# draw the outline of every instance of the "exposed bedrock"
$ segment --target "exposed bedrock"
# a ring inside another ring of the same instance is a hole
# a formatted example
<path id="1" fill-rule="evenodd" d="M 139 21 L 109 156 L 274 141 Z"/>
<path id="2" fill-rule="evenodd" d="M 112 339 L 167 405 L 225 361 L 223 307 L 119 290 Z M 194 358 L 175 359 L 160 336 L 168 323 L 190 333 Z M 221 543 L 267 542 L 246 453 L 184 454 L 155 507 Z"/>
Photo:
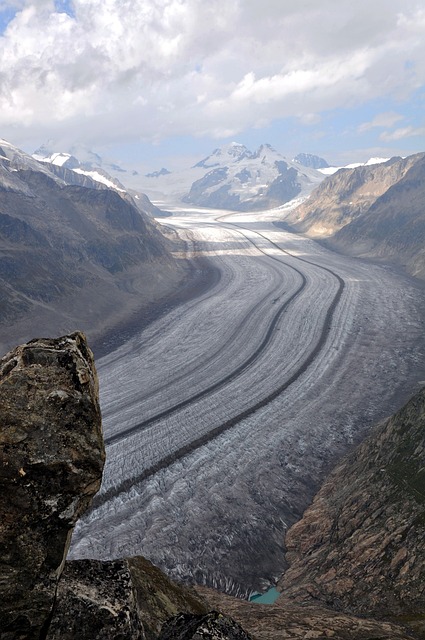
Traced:
<path id="1" fill-rule="evenodd" d="M 82 333 L 74 334 L 56 339 L 37 339 L 16 348 L 0 360 L 0 414 L 1 420 L 0 443 L 0 546 L 2 550 L 0 561 L 0 622 L 1 638 L 39 638 L 53 605 L 58 579 L 62 571 L 74 523 L 87 508 L 100 485 L 104 459 L 104 448 L 98 399 L 98 384 L 92 354 Z"/>

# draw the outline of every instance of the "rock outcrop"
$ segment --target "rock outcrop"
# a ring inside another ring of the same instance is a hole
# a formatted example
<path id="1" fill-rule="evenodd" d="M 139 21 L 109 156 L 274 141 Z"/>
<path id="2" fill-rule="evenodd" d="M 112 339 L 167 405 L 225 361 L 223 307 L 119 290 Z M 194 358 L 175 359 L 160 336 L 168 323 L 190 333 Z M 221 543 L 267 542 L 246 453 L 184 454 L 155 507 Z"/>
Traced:
<path id="1" fill-rule="evenodd" d="M 98 399 L 98 384 L 93 357 L 83 334 L 75 333 L 56 339 L 37 339 L 16 348 L 0 359 L 0 640 L 156 640 L 164 623 L 179 614 L 205 616 L 209 611 L 206 601 L 192 589 L 175 584 L 148 561 L 140 557 L 104 562 L 93 560 L 65 561 L 71 535 L 76 521 L 87 508 L 100 485 L 105 456 Z M 221 617 L 220 625 L 227 624 L 230 629 L 234 623 Z"/>
<path id="2" fill-rule="evenodd" d="M 54 340 L 46 339 L 34 340 L 11 351 L 0 362 L 0 460 L 0 544 L 2 551 L 0 561 L 0 620 L 1 638 L 39 638 L 53 606 L 58 580 L 63 568 L 73 527 L 90 502 L 100 485 L 104 459 L 104 449 L 98 400 L 98 385 L 92 355 L 82 334 L 77 333 Z"/>
<path id="3" fill-rule="evenodd" d="M 278 586 L 284 595 L 299 602 L 322 603 L 337 610 L 356 614 L 388 618 L 408 624 L 425 632 L 425 391 L 424 389 L 386 422 L 335 469 L 323 486 L 301 520 L 291 528 L 286 537 L 287 556 L 290 566 Z"/>
<path id="4" fill-rule="evenodd" d="M 55 606 L 49 623 L 46 640 L 102 640 L 117 638 L 121 640 L 146 640 L 139 615 L 128 564 L 124 559 L 108 562 L 82 560 L 80 561 L 67 562 L 59 583 Z"/>

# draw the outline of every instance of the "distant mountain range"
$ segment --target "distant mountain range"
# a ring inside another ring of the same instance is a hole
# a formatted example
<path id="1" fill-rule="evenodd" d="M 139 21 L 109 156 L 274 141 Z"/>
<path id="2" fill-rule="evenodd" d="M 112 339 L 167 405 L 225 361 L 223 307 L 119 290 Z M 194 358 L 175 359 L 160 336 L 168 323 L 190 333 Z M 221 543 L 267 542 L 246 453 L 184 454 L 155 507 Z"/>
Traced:
<path id="1" fill-rule="evenodd" d="M 235 142 L 216 150 L 184 171 L 172 172 L 165 168 L 140 176 L 140 187 L 156 199 L 164 203 L 187 203 L 195 206 L 242 211 L 251 211 L 279 207 L 296 198 L 311 197 L 286 215 L 285 222 L 296 231 L 320 239 L 330 247 L 354 255 L 393 262 L 415 276 L 425 278 L 425 215 L 423 211 L 424 194 L 423 153 L 403 158 L 372 158 L 364 163 L 354 163 L 341 168 L 329 166 L 323 157 L 301 152 L 290 161 L 266 143 L 253 152 L 241 144 Z M 81 162 L 72 153 L 57 153 L 42 147 L 33 156 L 49 166 L 51 171 L 69 184 L 92 185 L 96 183 L 125 194 L 125 188 L 117 176 L 118 172 L 124 181 L 127 173 L 116 165 L 104 163 L 98 155 L 86 151 L 85 161 Z M 141 210 L 157 217 L 162 214 L 142 193 L 131 191 L 135 203 Z M 103 168 L 107 165 L 114 173 L 113 177 Z"/>
<path id="2" fill-rule="evenodd" d="M 159 231 L 155 223 L 142 209 L 141 200 L 137 201 L 115 182 L 113 188 L 85 173 L 78 172 L 79 162 L 69 157 L 60 164 L 40 162 L 4 141 L 0 141 L 0 304 L 1 347 L 6 350 L 11 344 L 40 335 L 52 335 L 82 329 L 94 340 L 126 321 L 131 314 L 144 309 L 173 292 L 186 274 L 184 262 L 175 260 L 170 253 L 171 243 Z M 65 163 L 74 165 L 74 169 L 66 168 Z"/>
<path id="3" fill-rule="evenodd" d="M 323 179 L 323 175 L 314 167 L 313 155 L 300 158 L 305 162 L 288 160 L 268 144 L 261 145 L 254 153 L 241 144 L 234 142 L 226 146 L 214 150 L 211 154 L 184 171 L 165 173 L 165 169 L 149 174 L 148 181 L 143 182 L 143 190 L 154 197 L 180 201 L 200 206 L 244 211 L 266 209 L 281 205 L 300 195 L 308 194 Z M 318 159 L 320 165 L 323 159 Z"/>
<path id="4" fill-rule="evenodd" d="M 368 164 L 349 169 L 342 169 L 325 179 L 305 202 L 288 214 L 285 221 L 295 230 L 316 238 L 323 238 L 328 246 L 349 254 L 392 262 L 403 268 L 409 273 L 425 279 L 425 152 L 404 158 L 394 158 L 378 164 Z"/>

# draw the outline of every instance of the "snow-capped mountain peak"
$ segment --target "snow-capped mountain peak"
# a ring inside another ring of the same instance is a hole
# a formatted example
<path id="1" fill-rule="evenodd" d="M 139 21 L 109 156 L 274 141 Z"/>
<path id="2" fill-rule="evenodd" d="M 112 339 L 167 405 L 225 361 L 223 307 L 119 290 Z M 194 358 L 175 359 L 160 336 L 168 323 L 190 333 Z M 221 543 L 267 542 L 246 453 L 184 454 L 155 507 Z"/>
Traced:
<path id="1" fill-rule="evenodd" d="M 287 159 L 273 148 L 270 144 L 263 144 L 253 153 L 242 144 L 232 143 L 216 150 L 192 168 L 208 170 L 201 177 L 193 181 L 189 191 L 183 197 L 183 201 L 203 206 L 241 210 L 268 208 L 281 205 L 301 194 L 306 194 L 324 178 L 314 169 L 304 167 Z"/>
<path id="2" fill-rule="evenodd" d="M 233 142 L 220 148 L 216 148 L 211 154 L 193 166 L 193 167 L 212 168 L 228 162 L 239 162 L 246 158 L 252 157 L 252 153 L 242 144 L 235 142 Z"/>
<path id="3" fill-rule="evenodd" d="M 113 177 L 101 167 L 102 163 L 100 156 L 88 151 L 89 157 L 95 162 L 80 162 L 72 153 L 52 151 L 45 145 L 35 151 L 32 157 L 40 162 L 71 170 L 78 174 L 89 177 L 90 179 L 121 192 L 126 192 L 126 190 L 119 180 Z"/>
<path id="4" fill-rule="evenodd" d="M 80 162 L 72 155 L 68 153 L 56 152 L 51 153 L 46 156 L 39 151 L 41 150 L 37 150 L 32 157 L 37 160 L 41 162 L 47 162 L 57 166 L 65 167 L 71 169 L 73 169 L 80 166 Z"/>

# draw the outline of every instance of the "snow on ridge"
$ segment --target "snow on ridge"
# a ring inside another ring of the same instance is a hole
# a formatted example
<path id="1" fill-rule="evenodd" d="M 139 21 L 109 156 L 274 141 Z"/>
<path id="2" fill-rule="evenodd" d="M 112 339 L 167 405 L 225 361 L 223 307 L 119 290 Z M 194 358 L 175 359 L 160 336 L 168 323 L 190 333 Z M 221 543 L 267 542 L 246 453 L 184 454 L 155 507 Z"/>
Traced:
<path id="1" fill-rule="evenodd" d="M 352 169 L 365 166 L 369 166 L 384 163 L 391 159 L 389 158 L 373 157 L 365 162 L 351 163 L 347 165 L 338 167 L 330 167 L 319 169 L 317 170 L 326 176 L 332 175 L 341 169 Z"/>
<path id="2" fill-rule="evenodd" d="M 80 168 L 76 168 L 72 170 L 76 173 L 87 176 L 95 181 L 103 184 L 108 187 L 120 192 L 125 193 L 125 189 L 119 188 L 114 181 L 108 179 L 97 171 L 90 171 L 84 170 Z"/>
<path id="3" fill-rule="evenodd" d="M 321 168 L 316 171 L 318 171 L 323 174 L 323 175 L 328 176 L 332 175 L 338 171 L 342 168 L 347 168 L 345 167 L 329 167 L 325 168 Z"/>
<path id="4" fill-rule="evenodd" d="M 32 157 L 37 161 L 51 164 L 59 166 L 63 166 L 70 158 L 72 158 L 71 154 L 59 152 L 55 152 L 48 156 L 43 156 L 36 153 L 32 154 Z"/>
<path id="5" fill-rule="evenodd" d="M 379 164 L 384 163 L 390 160 L 390 158 L 375 157 L 371 157 L 365 164 L 365 166 L 367 166 L 375 164 Z"/>

